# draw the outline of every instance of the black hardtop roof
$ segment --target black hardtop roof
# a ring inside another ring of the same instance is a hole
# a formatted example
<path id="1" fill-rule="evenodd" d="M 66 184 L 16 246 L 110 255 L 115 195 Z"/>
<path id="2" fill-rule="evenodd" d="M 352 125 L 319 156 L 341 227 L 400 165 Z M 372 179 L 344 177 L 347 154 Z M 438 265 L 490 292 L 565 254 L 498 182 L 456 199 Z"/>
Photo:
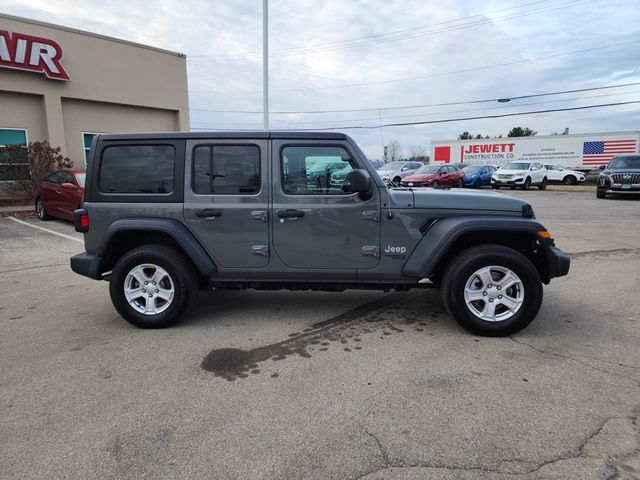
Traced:
<path id="1" fill-rule="evenodd" d="M 171 140 L 180 139 L 184 140 L 195 139 L 289 139 L 332 140 L 345 140 L 350 137 L 342 133 L 332 132 L 271 131 L 212 131 L 208 132 L 200 131 L 198 132 L 173 132 L 139 133 L 100 134 L 100 140 L 107 141 L 116 141 L 120 140 L 124 141 L 139 140 Z"/>

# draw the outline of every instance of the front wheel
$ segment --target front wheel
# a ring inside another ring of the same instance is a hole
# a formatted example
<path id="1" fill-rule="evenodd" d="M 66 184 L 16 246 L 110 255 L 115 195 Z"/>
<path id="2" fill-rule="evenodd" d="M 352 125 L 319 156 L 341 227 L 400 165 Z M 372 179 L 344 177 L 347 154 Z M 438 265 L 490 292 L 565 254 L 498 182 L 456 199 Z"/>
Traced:
<path id="1" fill-rule="evenodd" d="M 548 181 L 546 177 L 544 177 L 542 181 L 538 186 L 538 189 L 541 190 L 546 190 L 547 185 Z"/>
<path id="2" fill-rule="evenodd" d="M 145 245 L 129 252 L 119 259 L 113 269 L 109 288 L 113 305 L 123 318 L 133 325 L 142 328 L 164 328 L 175 324 L 187 309 L 198 289 L 196 272 L 189 259 L 177 250 L 161 245 Z"/>
<path id="3" fill-rule="evenodd" d="M 439 183 L 438 181 L 434 181 L 432 184 L 432 186 L 434 189 L 438 189 L 439 187 Z"/>
<path id="4" fill-rule="evenodd" d="M 563 180 L 563 183 L 566 185 L 573 185 L 577 184 L 577 180 L 575 176 L 571 175 L 567 175 Z"/>
<path id="5" fill-rule="evenodd" d="M 600 190 L 598 189 L 596 193 L 596 195 L 598 199 L 602 199 L 606 198 L 606 191 L 604 190 Z"/>
<path id="6" fill-rule="evenodd" d="M 524 182 L 522 189 L 525 190 L 529 190 L 531 183 L 531 179 L 528 177 L 527 177 Z"/>
<path id="7" fill-rule="evenodd" d="M 35 212 L 37 217 L 41 220 L 45 221 L 51 219 L 50 215 L 48 215 L 44 202 L 41 198 L 37 198 L 36 200 L 35 207 Z"/>
<path id="8" fill-rule="evenodd" d="M 458 179 L 457 184 L 457 188 L 462 188 L 463 184 L 463 180 L 462 179 Z"/>
<path id="9" fill-rule="evenodd" d="M 537 314 L 541 306 L 543 295 L 542 283 L 538 272 L 529 259 L 512 249 L 498 245 L 481 245 L 464 251 L 455 258 L 448 267 L 442 280 L 442 291 L 443 301 L 449 313 L 462 327 L 475 334 L 485 336 L 506 336 L 518 332 L 530 324 Z"/>

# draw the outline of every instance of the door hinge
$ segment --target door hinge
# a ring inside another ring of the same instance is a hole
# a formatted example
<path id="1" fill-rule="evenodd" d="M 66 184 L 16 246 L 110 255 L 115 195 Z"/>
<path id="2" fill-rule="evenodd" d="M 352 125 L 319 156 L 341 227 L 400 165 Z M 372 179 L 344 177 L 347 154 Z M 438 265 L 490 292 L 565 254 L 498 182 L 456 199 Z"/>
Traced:
<path id="1" fill-rule="evenodd" d="M 255 255 L 260 255 L 266 257 L 270 256 L 269 255 L 269 247 L 266 245 L 255 245 L 251 247 L 252 253 Z"/>
<path id="2" fill-rule="evenodd" d="M 366 210 L 361 213 L 363 219 L 367 220 L 371 220 L 377 222 L 379 221 L 379 212 L 376 210 Z"/>
<path id="3" fill-rule="evenodd" d="M 379 257 L 379 247 L 375 246 L 362 246 L 361 251 L 362 255 L 367 256 Z"/>
<path id="4" fill-rule="evenodd" d="M 262 221 L 263 222 L 267 222 L 268 218 L 267 211 L 265 210 L 256 210 L 251 212 L 251 215 L 254 220 Z"/>

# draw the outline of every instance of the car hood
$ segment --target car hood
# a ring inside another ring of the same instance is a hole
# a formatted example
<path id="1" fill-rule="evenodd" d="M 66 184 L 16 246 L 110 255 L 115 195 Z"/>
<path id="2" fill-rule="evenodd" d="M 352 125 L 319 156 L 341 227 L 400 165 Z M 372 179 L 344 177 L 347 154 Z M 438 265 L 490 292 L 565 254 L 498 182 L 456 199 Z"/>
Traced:
<path id="1" fill-rule="evenodd" d="M 494 174 L 518 174 L 523 175 L 527 173 L 529 171 L 527 170 L 507 170 L 501 169 L 496 171 L 495 170 Z"/>
<path id="2" fill-rule="evenodd" d="M 625 169 L 619 168 L 621 169 L 606 169 L 601 172 L 601 174 L 609 175 L 616 174 L 622 174 L 626 173 L 633 174 L 639 174 L 640 172 L 640 168 L 629 168 Z"/>
<path id="3" fill-rule="evenodd" d="M 422 189 L 418 190 L 409 190 L 413 193 L 414 207 L 418 209 L 459 210 L 473 210 L 503 212 L 512 212 L 522 214 L 524 205 L 529 205 L 528 202 L 495 192 L 481 192 L 465 190 L 443 190 Z"/>
<path id="4" fill-rule="evenodd" d="M 407 176 L 402 180 L 405 182 L 413 182 L 411 181 L 418 182 L 422 182 L 426 181 L 431 180 L 437 177 L 437 174 L 412 174 L 408 176 Z"/>
<path id="5" fill-rule="evenodd" d="M 383 178 L 390 178 L 396 175 L 401 173 L 401 171 L 399 170 L 377 170 L 378 174 Z"/>

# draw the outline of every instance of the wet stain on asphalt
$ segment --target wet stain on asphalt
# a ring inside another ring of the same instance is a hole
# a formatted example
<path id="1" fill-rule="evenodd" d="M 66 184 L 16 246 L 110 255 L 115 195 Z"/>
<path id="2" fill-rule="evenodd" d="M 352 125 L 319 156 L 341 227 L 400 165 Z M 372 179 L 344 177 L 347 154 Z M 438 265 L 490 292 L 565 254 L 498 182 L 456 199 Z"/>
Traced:
<path id="1" fill-rule="evenodd" d="M 310 358 L 313 351 L 329 351 L 332 342 L 341 344 L 343 352 L 350 352 L 363 349 L 362 335 L 378 333 L 380 339 L 388 338 L 394 333 L 402 333 L 409 327 L 418 332 L 423 332 L 428 323 L 424 320 L 444 315 L 443 307 L 437 300 L 423 292 L 413 292 L 409 294 L 399 293 L 393 294 L 357 307 L 327 320 L 315 324 L 299 333 L 289 334 L 285 340 L 249 350 L 230 348 L 214 349 L 207 354 L 201 363 L 201 368 L 229 381 L 241 379 L 260 372 L 259 364 L 268 361 L 279 361 L 291 356 Z M 270 377 L 278 378 L 277 372 Z"/>

